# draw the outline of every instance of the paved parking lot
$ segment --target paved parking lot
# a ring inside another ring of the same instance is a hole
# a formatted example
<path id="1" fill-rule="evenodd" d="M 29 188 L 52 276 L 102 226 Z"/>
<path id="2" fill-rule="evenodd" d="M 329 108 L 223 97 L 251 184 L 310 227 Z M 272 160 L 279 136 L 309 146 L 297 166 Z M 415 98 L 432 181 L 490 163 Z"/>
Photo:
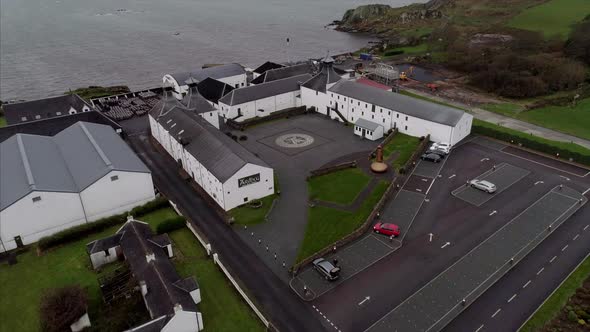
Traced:
<path id="1" fill-rule="evenodd" d="M 476 299 L 541 242 L 547 236 L 587 202 L 587 198 L 571 188 L 558 186 L 552 189 L 458 261 L 370 327 L 367 331 L 437 331 L 441 329 L 464 310 L 467 305 Z"/>
<path id="2" fill-rule="evenodd" d="M 496 166 L 477 177 L 477 179 L 488 181 L 496 185 L 497 191 L 492 194 L 487 193 L 475 188 L 473 188 L 466 184 L 452 191 L 452 195 L 469 203 L 479 207 L 499 194 L 529 174 L 530 171 L 511 165 L 507 163 L 503 163 Z"/>
<path id="3" fill-rule="evenodd" d="M 413 173 L 413 175 L 430 178 L 435 178 L 443 167 L 446 160 L 446 158 L 442 162 L 436 163 L 428 161 L 419 160 Z"/>
<path id="4" fill-rule="evenodd" d="M 428 190 L 433 181 L 433 178 L 424 177 L 416 175 L 411 175 L 408 179 L 405 185 L 404 184 L 404 189 L 410 191 L 425 194 Z"/>
<path id="5" fill-rule="evenodd" d="M 323 257 L 331 261 L 338 260 L 338 264 L 341 268 L 341 274 L 339 279 L 335 281 L 328 281 L 317 271 L 311 265 L 291 280 L 290 285 L 293 290 L 304 300 L 312 300 L 327 292 L 369 266 L 375 263 L 401 246 L 401 242 L 395 239 L 391 239 L 385 236 L 377 234 L 369 234 L 352 244 L 334 254 Z"/>
<path id="6" fill-rule="evenodd" d="M 381 214 L 380 220 L 391 223 L 397 224 L 400 228 L 401 233 L 399 237 L 400 241 L 403 241 L 403 239 L 409 230 L 413 220 L 418 212 L 424 201 L 424 195 L 419 193 L 402 189 L 393 200 L 388 203 Z"/>
<path id="7" fill-rule="evenodd" d="M 479 136 L 473 138 L 470 142 L 477 144 L 496 150 L 501 150 L 507 146 L 507 144 L 505 143 L 494 140 Z"/>

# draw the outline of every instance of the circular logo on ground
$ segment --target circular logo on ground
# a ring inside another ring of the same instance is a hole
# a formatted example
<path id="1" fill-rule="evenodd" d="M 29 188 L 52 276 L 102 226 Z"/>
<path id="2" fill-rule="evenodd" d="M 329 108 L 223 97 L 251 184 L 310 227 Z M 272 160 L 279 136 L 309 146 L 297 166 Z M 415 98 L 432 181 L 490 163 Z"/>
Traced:
<path id="1" fill-rule="evenodd" d="M 278 146 L 288 148 L 298 148 L 305 147 L 310 145 L 314 142 L 314 138 L 310 135 L 299 133 L 288 134 L 282 135 L 276 138 L 275 142 Z"/>

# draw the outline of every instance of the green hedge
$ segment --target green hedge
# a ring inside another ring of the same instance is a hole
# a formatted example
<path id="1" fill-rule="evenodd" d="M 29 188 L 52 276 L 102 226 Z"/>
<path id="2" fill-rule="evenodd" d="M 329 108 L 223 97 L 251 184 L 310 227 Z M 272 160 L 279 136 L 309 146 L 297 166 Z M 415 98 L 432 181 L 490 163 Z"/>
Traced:
<path id="1" fill-rule="evenodd" d="M 162 234 L 171 232 L 185 227 L 186 223 L 186 222 L 185 218 L 181 216 L 177 216 L 177 217 L 168 218 L 157 225 L 156 230 L 157 234 Z"/>
<path id="2" fill-rule="evenodd" d="M 56 246 L 78 240 L 89 235 L 106 229 L 113 226 L 124 223 L 127 219 L 127 215 L 131 215 L 135 217 L 139 217 L 153 211 L 158 210 L 169 205 L 169 201 L 162 197 L 160 197 L 145 204 L 134 208 L 128 212 L 100 219 L 96 221 L 79 225 L 40 239 L 37 244 L 38 248 L 43 251 Z"/>
<path id="3" fill-rule="evenodd" d="M 404 53 L 404 50 L 399 50 L 395 49 L 393 50 L 388 50 L 384 52 L 384 56 L 390 56 L 399 55 Z"/>
<path id="4" fill-rule="evenodd" d="M 520 144 L 524 147 L 555 156 L 559 153 L 559 158 L 564 159 L 571 159 L 575 162 L 586 165 L 590 165 L 590 149 L 586 154 L 583 148 L 575 146 L 575 144 L 570 144 L 559 142 L 555 142 L 531 135 L 510 130 L 502 127 L 487 123 L 478 122 L 474 121 L 472 128 L 472 133 L 488 136 L 494 138 L 514 144 Z"/>

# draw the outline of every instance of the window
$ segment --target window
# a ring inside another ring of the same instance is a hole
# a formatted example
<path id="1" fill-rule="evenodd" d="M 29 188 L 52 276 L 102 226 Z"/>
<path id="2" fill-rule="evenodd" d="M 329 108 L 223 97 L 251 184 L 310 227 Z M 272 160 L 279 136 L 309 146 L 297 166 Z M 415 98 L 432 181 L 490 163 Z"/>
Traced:
<path id="1" fill-rule="evenodd" d="M 366 102 L 365 107 L 366 108 L 368 108 L 368 104 Z"/>
<path id="2" fill-rule="evenodd" d="M 239 88 L 239 84 L 235 84 L 235 88 Z"/>
<path id="3" fill-rule="evenodd" d="M 333 93 L 331 93 L 331 97 L 333 97 Z"/>
<path id="4" fill-rule="evenodd" d="M 407 132 L 408 127 L 406 124 L 405 129 Z"/>
<path id="5" fill-rule="evenodd" d="M 106 257 L 110 256 L 109 250 L 107 249 L 105 250 L 104 251 L 105 256 L 108 256 Z"/>
<path id="6" fill-rule="evenodd" d="M 248 202 L 248 197 L 245 197 L 244 200 L 244 202 Z"/>
<path id="7" fill-rule="evenodd" d="M 407 117 L 406 115 L 405 120 L 408 121 L 408 116 Z"/>
<path id="8" fill-rule="evenodd" d="M 364 112 L 363 111 L 361 115 L 364 116 Z"/>
<path id="9" fill-rule="evenodd" d="M 178 135 L 182 134 L 184 131 L 184 129 L 182 129 L 182 130 L 178 132 Z"/>
<path id="10" fill-rule="evenodd" d="M 360 100 L 358 103 L 358 106 L 360 106 Z"/>
<path id="11" fill-rule="evenodd" d="M 173 119 L 170 119 L 165 123 L 169 124 L 172 120 Z"/>
<path id="12" fill-rule="evenodd" d="M 374 115 L 372 115 L 372 119 L 374 119 Z"/>
<path id="13" fill-rule="evenodd" d="M 388 115 L 391 115 L 391 111 L 388 111 Z"/>
<path id="14" fill-rule="evenodd" d="M 111 181 L 117 181 L 119 179 L 118 175 L 115 175 L 110 177 Z"/>
<path id="15" fill-rule="evenodd" d="M 32 198 L 32 202 L 35 203 L 41 201 L 41 197 L 39 196 L 34 197 Z"/>
<path id="16" fill-rule="evenodd" d="M 344 97 L 344 101 L 346 101 L 346 97 Z"/>
<path id="17" fill-rule="evenodd" d="M 35 119 L 39 119 L 42 117 L 39 115 L 35 115 Z"/>
<path id="18" fill-rule="evenodd" d="M 397 118 L 399 118 L 399 114 L 397 114 Z"/>
<path id="19" fill-rule="evenodd" d="M 24 117 L 21 117 L 21 121 L 27 121 L 27 117 L 26 116 L 22 116 Z"/>
<path id="20" fill-rule="evenodd" d="M 330 99 L 330 105 L 332 105 L 332 101 Z"/>
<path id="21" fill-rule="evenodd" d="M 382 119 L 382 122 L 385 123 L 385 119 Z"/>
<path id="22" fill-rule="evenodd" d="M 318 91 L 314 91 L 316 92 L 316 97 L 318 95 Z"/>
<path id="23" fill-rule="evenodd" d="M 338 101 L 339 100 L 339 96 L 337 96 Z"/>
<path id="24" fill-rule="evenodd" d="M 62 112 L 56 112 L 57 117 L 58 116 L 62 115 Z"/>
<path id="25" fill-rule="evenodd" d="M 242 88 L 244 85 L 243 81 L 241 84 Z"/>

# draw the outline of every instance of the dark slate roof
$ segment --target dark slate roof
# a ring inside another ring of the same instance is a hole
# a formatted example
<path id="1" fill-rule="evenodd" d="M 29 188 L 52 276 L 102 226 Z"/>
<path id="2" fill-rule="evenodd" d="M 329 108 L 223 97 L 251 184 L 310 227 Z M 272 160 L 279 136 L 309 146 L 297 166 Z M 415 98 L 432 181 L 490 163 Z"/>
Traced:
<path id="1" fill-rule="evenodd" d="M 189 79 L 194 83 L 202 81 L 209 77 L 211 78 L 218 79 L 239 75 L 245 73 L 245 69 L 239 64 L 235 63 L 220 65 L 188 72 L 170 74 L 176 80 L 179 85 L 186 85 Z"/>
<path id="2" fill-rule="evenodd" d="M 225 83 L 212 78 L 207 78 L 197 84 L 198 90 L 203 97 L 208 100 L 214 103 L 217 103 L 219 99 L 230 92 L 235 88 Z"/>
<path id="3" fill-rule="evenodd" d="M 164 250 L 149 240 L 154 236 L 148 224 L 138 221 L 132 220 L 127 222 L 117 233 L 122 234 L 120 243 L 124 255 L 136 280 L 145 282 L 147 287 L 147 293 L 145 296 L 145 302 L 151 317 L 156 318 L 161 316 L 174 314 L 174 306 L 179 303 L 185 311 L 190 311 L 197 312 L 197 307 L 189 293 L 175 285 L 182 280 Z M 155 259 L 148 262 L 145 256 L 155 254 Z"/>
<path id="4" fill-rule="evenodd" d="M 133 332 L 161 332 L 162 330 L 170 320 L 172 317 L 172 315 L 169 315 L 165 316 L 161 316 L 139 326 L 133 328 L 129 330 L 125 331 L 126 332 L 132 331 Z"/>
<path id="5" fill-rule="evenodd" d="M 269 70 L 281 68 L 285 67 L 284 65 L 275 63 L 273 62 L 268 61 L 266 62 L 255 69 L 253 71 L 254 73 L 261 74 Z"/>
<path id="6" fill-rule="evenodd" d="M 158 246 L 163 248 L 164 247 L 171 244 L 172 243 L 170 238 L 167 233 L 162 234 L 158 235 L 152 237 L 150 240 L 152 242 Z"/>
<path id="7" fill-rule="evenodd" d="M 190 292 L 199 289 L 199 286 L 195 278 L 191 276 L 181 280 L 177 281 L 174 285 L 179 288 L 187 292 Z"/>
<path id="8" fill-rule="evenodd" d="M 192 110 L 196 113 L 204 113 L 209 112 L 214 110 L 214 108 L 209 101 L 202 96 L 199 91 L 197 85 L 192 85 L 189 89 L 188 93 L 183 99 L 183 105 L 187 108 Z"/>
<path id="9" fill-rule="evenodd" d="M 96 240 L 91 242 L 87 244 L 87 253 L 91 255 L 92 254 L 104 251 L 114 247 L 119 246 L 122 234 L 115 234 L 115 235 L 101 239 Z"/>
<path id="10" fill-rule="evenodd" d="M 261 99 L 289 92 L 300 90 L 300 85 L 308 80 L 312 77 L 309 73 L 301 75 L 290 77 L 269 82 L 237 89 L 234 90 L 219 100 L 219 102 L 228 105 L 237 105 L 252 101 Z"/>
<path id="11" fill-rule="evenodd" d="M 219 181 L 224 182 L 232 176 L 245 165 L 248 163 L 268 167 L 267 164 L 213 126 L 200 116 L 189 110 L 177 107 L 169 107 L 168 111 L 155 118 L 170 134 L 177 142 L 184 145 L 186 150 L 208 169 Z"/>
<path id="12" fill-rule="evenodd" d="M 379 106 L 422 119 L 434 122 L 452 126 L 456 125 L 463 115 L 464 111 L 454 108 L 403 95 L 395 92 L 390 92 L 363 84 L 344 80 L 342 80 L 329 89 L 329 91 L 336 93 Z"/>
<path id="13" fill-rule="evenodd" d="M 300 75 L 305 74 L 310 74 L 314 72 L 314 67 L 310 62 L 306 62 L 304 63 L 295 65 L 276 69 L 272 69 L 267 71 L 263 74 L 251 81 L 252 84 L 258 84 L 265 83 L 277 80 Z"/>
<path id="14" fill-rule="evenodd" d="M 356 126 L 373 131 L 377 129 L 380 125 L 380 124 L 361 118 L 359 118 L 355 123 Z"/>
<path id="15" fill-rule="evenodd" d="M 52 137 L 26 134 L 17 134 L 0 144 L 0 210 L 4 209 L 33 191 L 79 192 L 101 178 L 112 170 L 139 172 L 149 172 L 146 166 L 112 128 L 108 126 L 83 122 L 78 122 Z"/>
<path id="16" fill-rule="evenodd" d="M 38 115 L 41 119 L 45 119 L 53 117 L 67 115 L 70 109 L 73 108 L 78 112 L 82 112 L 84 106 L 91 110 L 93 109 L 91 105 L 85 102 L 82 98 L 75 94 L 69 94 L 67 95 L 63 95 L 30 101 L 11 104 L 4 104 L 3 107 L 7 124 L 12 125 L 30 121 L 39 120 L 35 118 Z M 22 121 L 22 117 L 26 117 L 28 120 Z M 61 115 L 56 113 L 61 111 Z"/>
<path id="17" fill-rule="evenodd" d="M 49 136 L 53 136 L 68 127 L 80 121 L 111 126 L 115 130 L 121 130 L 121 126 L 98 111 L 91 111 L 89 112 L 85 112 L 49 118 L 12 125 L 4 127 L 0 127 L 0 143 L 11 137 L 19 133 L 28 134 Z"/>
<path id="18" fill-rule="evenodd" d="M 338 82 L 342 78 L 334 69 L 330 62 L 322 63 L 321 71 L 301 86 L 311 89 L 315 91 L 319 91 L 325 93 L 327 88 L 327 84 L 332 84 Z"/>

